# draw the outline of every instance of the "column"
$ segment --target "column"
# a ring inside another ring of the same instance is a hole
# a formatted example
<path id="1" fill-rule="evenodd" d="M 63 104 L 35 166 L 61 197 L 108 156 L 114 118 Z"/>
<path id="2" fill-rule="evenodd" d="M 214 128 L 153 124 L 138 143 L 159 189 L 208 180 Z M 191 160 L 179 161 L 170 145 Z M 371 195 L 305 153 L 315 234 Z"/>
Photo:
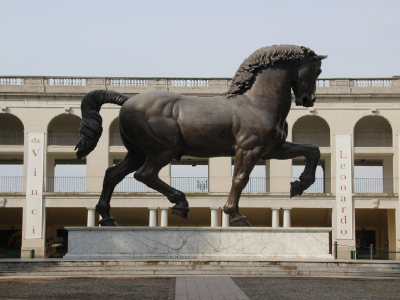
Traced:
<path id="1" fill-rule="evenodd" d="M 168 207 L 164 208 L 160 208 L 161 212 L 161 227 L 168 227 Z"/>
<path id="2" fill-rule="evenodd" d="M 285 228 L 291 227 L 291 217 L 290 212 L 291 214 L 291 208 L 283 208 L 284 212 L 283 213 L 283 227 L 287 227 Z"/>
<path id="3" fill-rule="evenodd" d="M 391 157 L 383 157 L 383 193 L 392 193 L 394 192 L 393 187 L 394 183 L 393 168 L 393 158 Z"/>
<path id="4" fill-rule="evenodd" d="M 292 180 L 292 160 L 270 160 L 269 176 L 270 180 L 270 192 L 290 193 L 290 184 Z"/>
<path id="5" fill-rule="evenodd" d="M 95 225 L 95 208 L 91 207 L 87 207 L 88 212 L 87 215 L 87 227 L 94 227 Z"/>
<path id="6" fill-rule="evenodd" d="M 222 209 L 221 212 L 222 210 L 222 227 L 229 227 L 229 215 L 224 213 Z"/>
<path id="7" fill-rule="evenodd" d="M 209 209 L 211 209 L 211 227 L 218 227 L 218 210 L 219 208 L 217 207 L 213 207 Z"/>
<path id="8" fill-rule="evenodd" d="M 275 228 L 279 227 L 279 212 L 280 208 L 271 208 L 272 210 L 272 227 Z"/>
<path id="9" fill-rule="evenodd" d="M 232 176 L 231 178 L 232 170 L 232 159 L 229 157 L 220 157 L 216 158 L 209 158 L 209 192 L 229 192 L 231 188 Z"/>
<path id="10" fill-rule="evenodd" d="M 149 227 L 156 227 L 157 225 L 157 208 L 149 208 Z"/>

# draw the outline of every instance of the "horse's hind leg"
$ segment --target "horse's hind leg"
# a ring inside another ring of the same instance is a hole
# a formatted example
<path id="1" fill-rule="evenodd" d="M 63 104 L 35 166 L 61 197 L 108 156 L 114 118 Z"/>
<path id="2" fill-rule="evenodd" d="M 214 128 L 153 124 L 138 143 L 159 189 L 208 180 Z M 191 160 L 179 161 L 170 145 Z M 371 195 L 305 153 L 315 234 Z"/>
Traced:
<path id="1" fill-rule="evenodd" d="M 165 166 L 172 161 L 172 160 L 177 154 L 172 151 L 165 151 L 156 155 L 148 155 L 146 162 L 143 165 L 134 175 L 136 179 L 144 183 L 149 187 L 161 193 L 167 197 L 170 202 L 175 204 L 172 208 L 172 213 L 177 215 L 183 218 L 188 219 L 189 207 L 185 194 L 182 192 L 173 188 L 169 185 L 162 181 L 158 176 L 159 171 Z"/>
<path id="2" fill-rule="evenodd" d="M 146 158 L 143 153 L 135 154 L 128 152 L 125 158 L 120 162 L 118 164 L 107 169 L 105 175 L 103 183 L 103 187 L 101 195 L 98 203 L 96 206 L 96 211 L 101 215 L 102 219 L 99 224 L 102 226 L 118 226 L 114 219 L 111 215 L 110 210 L 110 203 L 112 194 L 116 185 L 124 179 L 128 174 L 133 172 L 140 168 L 143 164 Z"/>
<path id="3" fill-rule="evenodd" d="M 318 147 L 314 145 L 297 144 L 289 142 L 285 142 L 282 147 L 273 153 L 267 155 L 261 158 L 264 159 L 277 159 L 281 160 L 286 159 L 292 159 L 296 157 L 303 156 L 306 158 L 306 163 L 305 168 L 299 179 L 291 183 L 290 196 L 291 198 L 297 195 L 301 195 L 307 189 L 315 182 L 315 174 L 319 159 L 320 159 L 320 152 Z"/>

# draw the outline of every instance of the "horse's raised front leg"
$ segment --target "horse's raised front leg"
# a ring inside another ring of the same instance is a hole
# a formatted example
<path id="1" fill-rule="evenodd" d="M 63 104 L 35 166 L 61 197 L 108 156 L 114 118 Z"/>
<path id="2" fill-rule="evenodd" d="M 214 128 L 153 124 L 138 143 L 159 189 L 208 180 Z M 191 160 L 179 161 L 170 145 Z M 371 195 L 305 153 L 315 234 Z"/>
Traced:
<path id="1" fill-rule="evenodd" d="M 149 155 L 145 163 L 134 175 L 135 178 L 145 184 L 149 187 L 161 193 L 167 197 L 170 202 L 175 204 L 172 208 L 172 213 L 183 218 L 188 219 L 189 209 L 190 211 L 188 202 L 184 193 L 171 187 L 171 186 L 162 181 L 158 176 L 159 171 L 165 166 L 172 161 L 176 154 L 175 152 L 171 151 L 165 151 L 156 155 Z"/>
<path id="2" fill-rule="evenodd" d="M 111 215 L 110 210 L 110 203 L 112 194 L 116 185 L 124 179 L 128 174 L 133 172 L 137 170 L 141 166 L 142 166 L 145 160 L 145 156 L 135 156 L 130 152 L 128 152 L 125 158 L 120 162 L 118 164 L 107 169 L 105 175 L 103 183 L 103 187 L 101 195 L 98 203 L 96 206 L 96 211 L 100 214 L 102 218 L 99 222 L 101 226 L 118 226 L 114 219 Z"/>
<path id="3" fill-rule="evenodd" d="M 306 163 L 305 168 L 299 178 L 301 180 L 297 180 L 291 183 L 290 197 L 299 196 L 315 182 L 315 174 L 319 159 L 320 159 L 320 151 L 318 146 L 313 145 L 297 144 L 289 142 L 285 142 L 278 150 L 273 153 L 263 156 L 262 159 L 277 159 L 279 160 L 292 159 L 296 157 L 303 156 L 306 158 Z"/>
<path id="4" fill-rule="evenodd" d="M 230 222 L 232 226 L 241 227 L 251 227 L 251 224 L 247 220 L 247 218 L 240 213 L 239 208 L 239 201 L 242 191 L 246 186 L 249 180 L 249 176 L 255 165 L 259 161 L 261 154 L 261 149 L 257 148 L 253 150 L 245 150 L 237 148 L 236 150 L 234 172 L 232 178 L 232 185 L 231 190 L 226 203 L 223 208 L 224 214 L 229 214 L 232 218 Z"/>

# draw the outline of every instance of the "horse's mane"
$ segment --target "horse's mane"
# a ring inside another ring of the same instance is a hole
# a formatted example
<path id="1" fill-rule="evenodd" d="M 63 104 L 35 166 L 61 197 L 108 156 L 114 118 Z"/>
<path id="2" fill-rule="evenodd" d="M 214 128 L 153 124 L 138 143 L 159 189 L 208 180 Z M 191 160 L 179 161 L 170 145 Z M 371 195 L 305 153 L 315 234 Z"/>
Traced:
<path id="1" fill-rule="evenodd" d="M 227 92 L 223 94 L 229 98 L 242 94 L 250 88 L 254 80 L 254 75 L 259 69 L 274 65 L 275 63 L 293 61 L 299 61 L 306 58 L 313 59 L 318 58 L 314 51 L 302 46 L 288 45 L 274 45 L 272 46 L 264 47 L 257 50 L 246 59 L 242 63 L 232 79 L 232 82 Z"/>

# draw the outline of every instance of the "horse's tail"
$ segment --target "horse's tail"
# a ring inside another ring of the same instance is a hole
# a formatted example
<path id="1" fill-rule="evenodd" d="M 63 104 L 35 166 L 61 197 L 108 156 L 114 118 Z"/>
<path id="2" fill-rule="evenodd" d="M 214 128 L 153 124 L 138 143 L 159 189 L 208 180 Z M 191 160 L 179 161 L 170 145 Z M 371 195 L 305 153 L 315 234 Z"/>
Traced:
<path id="1" fill-rule="evenodd" d="M 121 106 L 129 99 L 128 97 L 115 91 L 103 90 L 94 90 L 85 95 L 82 100 L 81 105 L 82 119 L 79 130 L 80 138 L 77 143 L 75 149 L 79 149 L 76 154 L 78 159 L 88 155 L 96 146 L 101 136 L 103 130 L 102 125 L 102 118 L 99 113 L 101 106 L 106 103 L 112 103 Z"/>

